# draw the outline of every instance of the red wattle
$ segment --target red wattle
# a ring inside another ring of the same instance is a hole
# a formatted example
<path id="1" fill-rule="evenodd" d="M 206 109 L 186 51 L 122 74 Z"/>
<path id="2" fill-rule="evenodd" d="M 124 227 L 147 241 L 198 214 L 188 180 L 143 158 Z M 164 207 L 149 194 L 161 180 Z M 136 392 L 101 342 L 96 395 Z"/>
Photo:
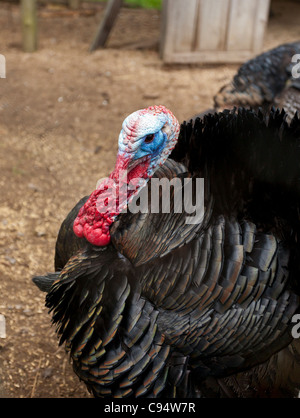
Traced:
<path id="1" fill-rule="evenodd" d="M 110 241 L 110 237 L 109 233 L 103 233 L 102 229 L 98 228 L 96 228 L 92 225 L 85 224 L 83 230 L 84 235 L 87 240 L 92 244 L 98 246 L 103 246 L 108 245 Z"/>
<path id="2" fill-rule="evenodd" d="M 73 226 L 73 230 L 75 234 L 76 235 L 81 238 L 84 234 L 83 233 L 83 226 L 79 223 L 79 219 L 77 217 L 76 220 L 74 222 Z"/>
<path id="3" fill-rule="evenodd" d="M 149 159 L 143 160 L 126 174 L 126 167 L 128 166 L 129 160 L 123 156 L 119 155 L 116 164 L 115 170 L 111 173 L 110 177 L 100 184 L 98 188 L 92 193 L 87 201 L 79 211 L 73 225 L 73 231 L 80 238 L 84 237 L 92 244 L 98 246 L 104 246 L 109 244 L 110 240 L 109 228 L 113 222 L 114 218 L 124 209 L 123 203 L 127 204 L 129 198 L 137 192 L 140 180 L 147 177 L 147 170 L 149 166 Z M 124 176 L 120 180 L 120 173 Z M 131 187 L 127 188 L 129 183 L 131 183 Z"/>

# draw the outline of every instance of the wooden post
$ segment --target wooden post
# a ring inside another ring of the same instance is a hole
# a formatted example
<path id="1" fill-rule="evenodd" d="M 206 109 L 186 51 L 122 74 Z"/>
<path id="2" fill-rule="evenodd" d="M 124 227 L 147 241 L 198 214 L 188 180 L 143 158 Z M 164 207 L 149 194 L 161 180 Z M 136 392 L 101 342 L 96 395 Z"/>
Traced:
<path id="1" fill-rule="evenodd" d="M 105 44 L 119 12 L 123 2 L 123 0 L 109 0 L 106 8 L 104 16 L 97 31 L 96 35 L 92 44 L 89 51 L 93 51 L 98 48 L 103 47 Z"/>
<path id="2" fill-rule="evenodd" d="M 26 52 L 34 52 L 37 48 L 37 21 L 36 4 L 36 0 L 21 0 L 21 18 L 22 22 L 23 42 L 23 50 Z"/>

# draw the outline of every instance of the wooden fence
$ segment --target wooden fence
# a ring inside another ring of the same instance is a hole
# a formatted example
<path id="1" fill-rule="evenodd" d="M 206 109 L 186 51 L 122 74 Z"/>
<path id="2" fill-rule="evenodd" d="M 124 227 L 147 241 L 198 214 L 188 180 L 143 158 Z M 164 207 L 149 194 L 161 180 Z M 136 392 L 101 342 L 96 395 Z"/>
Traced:
<path id="1" fill-rule="evenodd" d="M 161 48 L 161 58 L 168 63 L 192 63 L 207 62 L 211 63 L 230 62 L 242 62 L 261 52 L 265 30 L 269 14 L 270 0 L 163 0 L 162 25 Z"/>

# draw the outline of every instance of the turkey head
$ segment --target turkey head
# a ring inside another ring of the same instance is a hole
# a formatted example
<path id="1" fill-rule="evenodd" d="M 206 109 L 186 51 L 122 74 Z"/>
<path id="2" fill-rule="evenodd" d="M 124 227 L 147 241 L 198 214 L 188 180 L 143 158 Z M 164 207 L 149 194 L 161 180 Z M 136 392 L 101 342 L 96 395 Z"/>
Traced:
<path id="1" fill-rule="evenodd" d="M 101 182 L 97 189 L 92 193 L 88 200 L 80 210 L 73 226 L 74 233 L 79 237 L 84 237 L 92 244 L 98 246 L 104 246 L 109 244 L 110 240 L 109 228 L 116 218 L 127 206 L 152 176 L 157 168 L 163 164 L 175 146 L 179 135 L 180 126 L 174 115 L 165 106 L 153 106 L 134 112 L 124 120 L 119 137 L 119 149 L 115 168 L 108 178 Z"/>

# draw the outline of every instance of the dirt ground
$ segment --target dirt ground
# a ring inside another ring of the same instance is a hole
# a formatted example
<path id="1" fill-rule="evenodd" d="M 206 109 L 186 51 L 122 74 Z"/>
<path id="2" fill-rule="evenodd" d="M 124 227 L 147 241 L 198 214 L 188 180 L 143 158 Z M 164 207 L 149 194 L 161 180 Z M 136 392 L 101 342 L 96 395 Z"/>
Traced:
<path id="1" fill-rule="evenodd" d="M 72 13 L 63 7 L 39 7 L 39 50 L 33 54 L 23 53 L 21 47 L 20 12 L 18 5 L 0 2 L 0 53 L 6 56 L 7 78 L 0 81 L 0 313 L 5 316 L 7 324 L 7 337 L 0 340 L 0 380 L 3 384 L 2 396 L 18 398 L 90 397 L 84 385 L 74 375 L 63 347 L 58 347 L 58 341 L 44 302 L 44 296 L 31 282 L 31 276 L 53 270 L 54 245 L 59 226 L 67 213 L 79 199 L 93 190 L 98 179 L 107 175 L 114 166 L 119 131 L 124 117 L 136 110 L 152 104 L 163 104 L 170 108 L 181 121 L 212 106 L 212 97 L 222 85 L 229 81 L 237 69 L 237 65 L 210 66 L 206 65 L 163 65 L 158 54 L 160 27 L 160 11 L 123 8 L 106 48 L 90 54 L 88 49 L 104 9 L 102 5 L 83 3 L 81 11 Z M 265 50 L 284 42 L 300 39 L 300 3 L 295 1 L 272 1 L 272 10 L 264 45 Z"/>

